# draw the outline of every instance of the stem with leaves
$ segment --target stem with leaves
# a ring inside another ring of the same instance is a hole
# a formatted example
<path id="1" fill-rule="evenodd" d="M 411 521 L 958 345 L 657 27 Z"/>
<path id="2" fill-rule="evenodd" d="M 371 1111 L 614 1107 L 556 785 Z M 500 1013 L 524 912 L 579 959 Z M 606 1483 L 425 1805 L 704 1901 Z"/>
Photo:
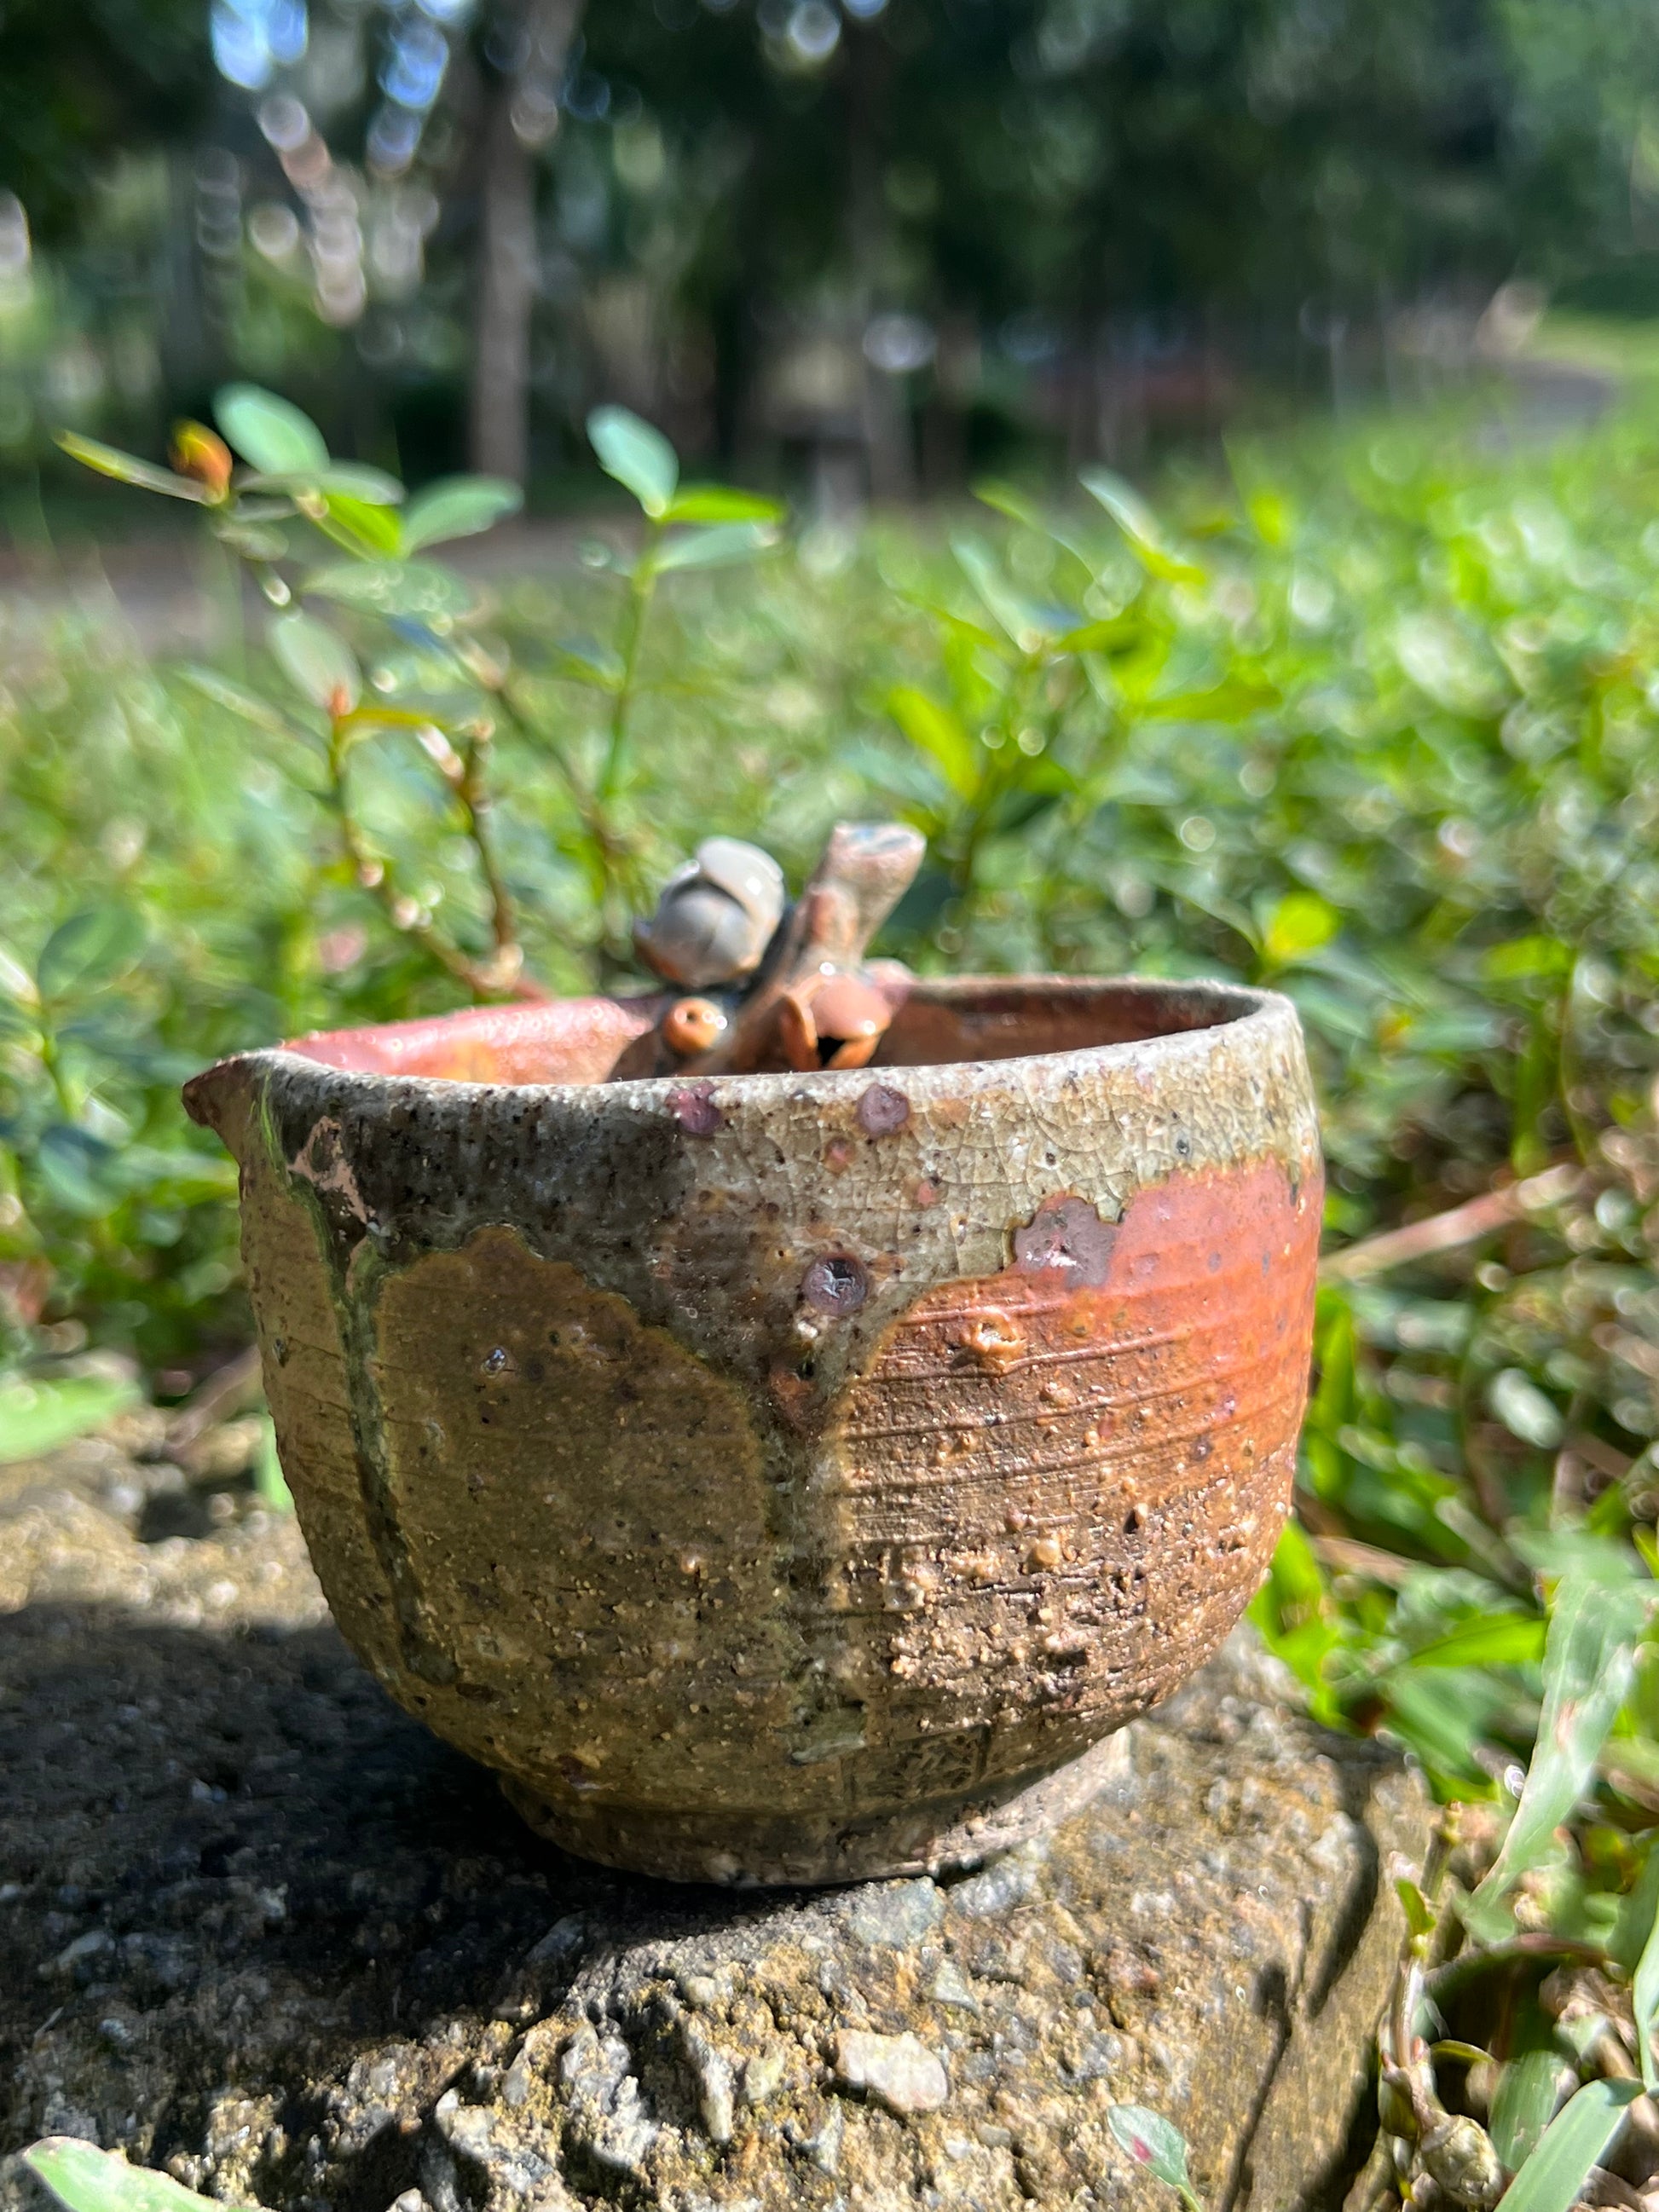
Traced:
<path id="1" fill-rule="evenodd" d="M 627 959 L 629 908 L 636 896 L 634 841 L 621 810 L 630 781 L 635 710 L 645 688 L 641 667 L 649 619 L 660 577 L 674 570 L 708 568 L 750 560 L 775 542 L 781 511 L 774 501 L 720 485 L 681 486 L 678 455 L 661 434 L 623 409 L 602 406 L 588 416 L 588 434 L 602 468 L 638 502 L 644 523 L 641 544 L 632 557 L 610 556 L 606 563 L 626 586 L 614 651 L 607 657 L 592 657 L 574 647 L 562 653 L 557 672 L 564 678 L 600 691 L 606 698 L 599 770 L 590 781 L 575 772 L 567 757 L 560 760 L 582 824 L 584 860 L 599 917 L 597 960 L 600 972 Z"/>
<path id="2" fill-rule="evenodd" d="M 201 506 L 217 541 L 246 564 L 277 613 L 268 635 L 275 657 L 297 692 L 325 719 L 325 747 L 329 797 L 356 882 L 374 895 L 392 923 L 477 998 L 541 994 L 520 981 L 523 962 L 512 899 L 489 831 L 491 717 L 468 702 L 459 714 L 407 700 L 362 708 L 362 670 L 349 641 L 316 613 L 295 610 L 295 587 L 283 569 L 296 555 L 288 526 L 308 526 L 349 560 L 298 577 L 299 597 L 329 602 L 419 640 L 476 684 L 477 656 L 454 641 L 476 610 L 476 596 L 457 574 L 416 556 L 434 544 L 484 531 L 521 504 L 517 486 L 489 478 L 453 478 L 431 486 L 405 506 L 403 485 L 379 471 L 333 461 L 315 424 L 282 398 L 249 386 L 232 386 L 218 394 L 214 409 L 224 438 L 198 424 L 182 424 L 175 438 L 171 471 L 71 434 L 60 441 L 77 459 L 105 475 Z M 410 730 L 454 795 L 489 908 L 491 954 L 481 960 L 448 940 L 369 848 L 352 806 L 345 758 L 355 739 L 373 727 Z M 200 688 L 274 735 L 298 736 L 284 711 L 208 672 L 196 672 Z"/>
<path id="3" fill-rule="evenodd" d="M 611 699 L 600 772 L 590 793 L 586 795 L 585 821 L 592 851 L 595 896 L 599 915 L 601 957 L 608 961 L 626 958 L 631 873 L 629 841 L 616 818 L 616 804 L 627 776 L 631 718 L 638 691 L 641 650 L 658 574 L 656 558 L 663 528 L 661 519 L 647 514 L 643 543 L 629 573 L 619 642 L 620 672 Z"/>
<path id="4" fill-rule="evenodd" d="M 1188 2170 L 1188 2147 L 1182 2132 L 1163 2115 L 1146 2107 L 1125 2104 L 1108 2106 L 1107 2119 L 1113 2136 L 1137 2168 L 1145 2171 L 1176 2193 L 1186 2212 L 1206 2212 L 1203 2201 L 1193 2185 Z"/>
<path id="5" fill-rule="evenodd" d="M 329 797 L 353 872 L 394 926 L 477 998 L 544 995 L 526 980 L 514 902 L 494 838 L 490 771 L 498 724 L 525 727 L 504 657 L 470 632 L 482 609 L 478 596 L 461 576 L 422 556 L 431 544 L 483 531 L 521 504 L 517 486 L 497 479 L 459 477 L 430 486 L 405 505 L 403 486 L 380 471 L 333 461 L 316 425 L 281 398 L 236 385 L 218 394 L 214 407 L 223 437 L 197 423 L 180 426 L 171 471 L 70 434 L 64 448 L 101 474 L 201 507 L 215 538 L 249 567 L 276 613 L 267 635 L 273 654 L 294 688 L 323 720 Z M 580 849 L 598 914 L 598 981 L 627 957 L 629 905 L 636 890 L 632 838 L 619 811 L 627 789 L 649 611 L 662 574 L 748 559 L 775 541 L 781 509 L 766 498 L 716 485 L 681 487 L 674 448 L 652 426 L 617 407 L 596 410 L 588 429 L 603 468 L 638 500 L 647 526 L 638 555 L 611 563 L 627 583 L 617 653 L 602 665 L 567 653 L 561 671 L 608 694 L 599 769 L 591 780 L 575 771 L 567 748 L 557 751 L 580 826 Z M 351 744 L 371 729 L 409 731 L 445 781 L 458 809 L 486 904 L 491 951 L 481 957 L 451 941 L 372 851 L 353 809 L 346 760 Z M 363 668 L 348 638 L 317 611 L 319 602 L 390 630 L 394 653 L 416 644 L 416 674 L 363 704 Z M 210 671 L 196 671 L 198 687 L 273 736 L 315 741 L 315 729 L 298 731 L 283 708 Z M 291 528 L 314 530 L 343 560 L 290 577 Z M 462 701 L 422 697 L 420 667 L 436 665 L 464 685 Z"/>
<path id="6" fill-rule="evenodd" d="M 629 579 L 620 646 L 621 675 L 612 699 L 604 763 L 595 793 L 600 810 L 607 809 L 617 795 L 625 770 L 630 716 L 636 692 L 641 651 L 647 614 L 657 580 L 656 556 L 663 526 L 659 520 L 647 517 L 643 544 Z"/>
<path id="7" fill-rule="evenodd" d="M 517 937 L 514 902 L 498 862 L 490 818 L 492 805 L 487 770 L 493 738 L 493 726 L 483 719 L 466 734 L 460 756 L 461 775 L 455 787 L 462 811 L 465 833 L 471 843 L 489 901 L 495 971 L 515 987 L 520 986 L 524 955 Z"/>
<path id="8" fill-rule="evenodd" d="M 337 821 L 343 852 L 359 885 L 374 897 L 395 930 L 411 939 L 480 1000 L 518 988 L 523 954 L 512 933 L 511 910 L 503 889 L 495 904 L 495 954 L 488 963 L 473 960 L 435 931 L 420 902 L 399 886 L 390 864 L 371 852 L 352 809 L 346 763 L 355 731 L 352 713 L 330 716 L 326 758 L 330 799 Z M 456 787 L 476 828 L 482 825 L 464 794 L 466 765 L 464 758 L 457 763 L 461 774 Z M 478 839 L 478 848 L 490 868 L 488 844 Z M 532 985 L 525 994 L 544 995 Z"/>

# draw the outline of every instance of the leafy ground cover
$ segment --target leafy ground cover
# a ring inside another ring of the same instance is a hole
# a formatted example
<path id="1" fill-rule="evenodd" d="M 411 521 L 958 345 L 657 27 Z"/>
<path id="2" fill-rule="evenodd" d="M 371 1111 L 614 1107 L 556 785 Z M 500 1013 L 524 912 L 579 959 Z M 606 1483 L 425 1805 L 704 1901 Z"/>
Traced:
<path id="1" fill-rule="evenodd" d="M 1298 1509 L 1256 1616 L 1322 1718 L 1403 1739 L 1449 1809 L 1435 1863 L 1401 1881 L 1413 1929 L 1382 2043 L 1381 2129 L 1364 2200 L 1567 2208 L 1587 2190 L 1619 2203 L 1659 2174 L 1652 2026 L 1659 1996 L 1659 1139 L 1651 1088 L 1659 1062 L 1659 420 L 1639 410 L 1568 446 L 1518 447 L 1490 413 L 1263 447 L 1165 484 L 1154 508 L 1104 473 L 1052 508 L 1002 485 L 948 524 L 790 535 L 744 495 L 678 485 L 670 455 L 614 420 L 595 439 L 645 520 L 598 533 L 568 572 L 477 588 L 428 556 L 414 508 L 309 448 L 214 513 L 228 622 L 211 669 L 144 664 L 105 621 L 10 622 L 0 732 L 0 1452 L 29 1452 L 146 1384 L 176 1397 L 244 1341 L 229 1170 L 177 1108 L 179 1078 L 223 1050 L 321 1024 L 433 1011 L 481 989 L 578 988 L 622 975 L 627 912 L 711 826 L 757 838 L 798 872 L 836 816 L 897 811 L 927 831 L 932 860 L 883 946 L 921 965 L 1221 973 L 1277 984 L 1300 1006 L 1325 1106 L 1330 1231 Z M 234 559 L 251 566 L 264 604 L 231 587 Z"/>

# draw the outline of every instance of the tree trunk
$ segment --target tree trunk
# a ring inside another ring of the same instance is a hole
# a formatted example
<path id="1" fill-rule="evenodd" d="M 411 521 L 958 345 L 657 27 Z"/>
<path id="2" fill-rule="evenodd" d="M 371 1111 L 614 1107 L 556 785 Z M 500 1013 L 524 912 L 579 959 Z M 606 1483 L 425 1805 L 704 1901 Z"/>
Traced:
<path id="1" fill-rule="evenodd" d="M 847 76 L 848 231 L 857 324 L 854 339 L 861 343 L 878 301 L 888 228 L 880 188 L 890 52 L 872 28 L 848 24 Z M 878 504 L 908 501 L 915 492 L 915 453 L 906 378 L 883 371 L 866 357 L 862 360 L 863 387 L 862 423 L 872 500 Z"/>
<path id="2" fill-rule="evenodd" d="M 528 477 L 532 317 L 539 276 L 536 219 L 537 143 L 550 135 L 568 49 L 579 18 L 580 0 L 534 0 L 522 11 L 516 66 L 494 78 L 485 99 L 481 157 L 479 277 L 477 290 L 469 445 L 472 467 L 524 485 Z"/>

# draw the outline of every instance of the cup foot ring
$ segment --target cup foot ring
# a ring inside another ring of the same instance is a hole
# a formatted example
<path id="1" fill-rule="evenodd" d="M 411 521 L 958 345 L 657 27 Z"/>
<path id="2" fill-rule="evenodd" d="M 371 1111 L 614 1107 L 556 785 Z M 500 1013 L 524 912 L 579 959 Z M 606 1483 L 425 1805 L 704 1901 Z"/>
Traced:
<path id="1" fill-rule="evenodd" d="M 999 1797 L 981 1791 L 969 1797 L 855 1816 L 689 1813 L 566 1802 L 554 1804 L 512 1776 L 501 1778 L 508 1802 L 535 1832 L 572 1853 L 611 1867 L 672 1881 L 743 1887 L 774 1885 L 827 1885 L 968 1869 L 994 1855 L 1048 1832 L 1084 1808 L 1103 1789 L 1130 1771 L 1130 1738 L 1119 1731 L 1040 1778 L 1012 1782 Z"/>

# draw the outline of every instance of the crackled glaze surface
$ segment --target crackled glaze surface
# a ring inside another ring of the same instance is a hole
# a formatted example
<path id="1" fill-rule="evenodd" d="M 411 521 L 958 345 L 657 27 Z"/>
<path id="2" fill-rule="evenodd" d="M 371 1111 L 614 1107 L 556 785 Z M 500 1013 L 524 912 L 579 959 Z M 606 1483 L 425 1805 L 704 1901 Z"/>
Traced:
<path id="1" fill-rule="evenodd" d="M 971 1860 L 1070 1809 L 1110 1763 L 1109 1732 L 1171 1689 L 1221 1641 L 1264 1571 L 1285 1508 L 1306 1379 L 1320 1191 L 1316 1133 L 1296 1018 L 1282 1000 L 1222 988 L 965 979 L 913 988 L 870 1069 L 817 1074 L 597 1083 L 641 1032 L 640 1006 L 588 1000 L 307 1040 L 210 1070 L 188 1095 L 241 1158 L 246 1256 L 283 1463 L 336 1617 L 394 1697 L 506 1778 L 537 1826 L 587 1855 L 687 1879 L 831 1880 Z"/>

